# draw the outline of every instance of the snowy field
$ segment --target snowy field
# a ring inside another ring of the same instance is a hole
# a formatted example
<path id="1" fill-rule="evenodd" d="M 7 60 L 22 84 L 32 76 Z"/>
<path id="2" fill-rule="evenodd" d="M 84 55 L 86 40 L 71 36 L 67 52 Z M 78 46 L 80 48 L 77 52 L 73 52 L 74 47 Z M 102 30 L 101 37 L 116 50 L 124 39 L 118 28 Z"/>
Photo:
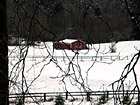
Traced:
<path id="1" fill-rule="evenodd" d="M 119 79 L 121 74 L 125 67 L 127 63 L 128 64 L 135 53 L 137 53 L 140 48 L 140 41 L 125 41 L 123 42 L 119 42 L 115 45 L 116 49 L 116 53 L 110 53 L 110 49 L 109 48 L 110 44 L 109 43 L 89 45 L 90 50 L 82 50 L 78 52 L 78 56 L 75 56 L 75 53 L 69 50 L 64 50 L 66 51 L 52 49 L 52 43 L 50 42 L 45 43 L 40 45 L 41 46 L 29 47 L 28 49 L 24 49 L 23 46 L 17 47 L 13 46 L 9 46 L 9 66 L 10 72 L 9 70 L 10 79 L 17 82 L 21 87 L 21 80 L 22 82 L 21 74 L 24 73 L 25 78 L 26 76 L 26 82 L 29 87 L 28 91 L 31 92 L 58 92 L 65 91 L 65 89 L 72 92 L 82 90 L 79 84 L 78 84 L 70 78 L 65 78 L 66 85 L 63 84 L 60 80 L 63 78 L 57 78 L 53 79 L 51 78 L 63 76 L 62 75 L 67 72 L 70 74 L 75 73 L 75 74 L 78 79 L 79 76 L 79 81 L 84 81 L 87 87 L 88 87 L 94 91 L 103 90 L 111 90 L 111 86 L 108 86 L 114 81 Z M 140 84 L 140 61 L 136 64 L 135 72 L 136 70 L 139 86 Z M 128 76 L 126 83 L 126 87 L 134 82 L 134 77 L 132 73 Z M 13 89 L 11 85 L 10 89 L 10 93 L 21 93 L 23 89 L 19 88 L 14 87 Z M 26 55 L 25 51 L 28 50 L 27 59 L 26 57 L 25 62 L 22 62 L 14 66 L 20 59 L 20 55 L 22 59 Z M 89 105 L 88 101 L 83 103 L 79 105 Z M 52 101 L 51 103 L 41 104 L 42 105 L 53 105 Z M 74 65 L 74 67 L 73 68 L 70 64 L 71 61 Z M 72 85 L 71 84 L 71 83 L 76 84 L 76 86 Z M 76 57 L 72 60 L 71 60 L 74 56 Z M 73 105 L 77 105 L 78 102 Z M 24 67 L 24 72 L 22 71 Z M 17 76 L 15 77 L 18 73 L 18 78 Z M 81 77 L 80 79 L 81 75 L 82 73 L 82 79 Z M 87 77 L 87 73 L 88 75 L 88 80 Z M 29 104 L 32 105 L 36 105 L 34 104 Z M 60 71 L 64 71 L 63 73 Z M 69 105 L 71 104 L 66 104 Z"/>

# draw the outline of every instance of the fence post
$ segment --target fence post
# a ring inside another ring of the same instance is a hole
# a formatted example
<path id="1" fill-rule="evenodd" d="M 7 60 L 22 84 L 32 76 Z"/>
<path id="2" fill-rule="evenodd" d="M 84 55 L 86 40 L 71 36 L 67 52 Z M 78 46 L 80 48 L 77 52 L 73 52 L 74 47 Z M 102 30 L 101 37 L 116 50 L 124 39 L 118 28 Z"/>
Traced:
<path id="1" fill-rule="evenodd" d="M 102 62 L 103 57 L 102 59 L 102 55 L 100 59 Z"/>
<path id="2" fill-rule="evenodd" d="M 113 60 L 113 57 L 111 55 L 111 60 Z"/>
<path id="3" fill-rule="evenodd" d="M 68 100 L 68 91 L 66 91 L 66 100 Z"/>
<path id="4" fill-rule="evenodd" d="M 14 56 L 13 56 L 14 60 L 13 58 L 14 61 L 16 57 Z"/>
<path id="5" fill-rule="evenodd" d="M 92 57 L 92 62 L 94 59 L 92 55 Z"/>
<path id="6" fill-rule="evenodd" d="M 128 57 L 127 55 L 127 59 L 128 61 Z"/>
<path id="7" fill-rule="evenodd" d="M 87 101 L 90 101 L 90 92 L 88 92 L 86 93 L 87 97 Z"/>
<path id="8" fill-rule="evenodd" d="M 33 55 L 32 57 L 32 61 L 35 61 L 35 57 Z"/>
<path id="9" fill-rule="evenodd" d="M 118 57 L 120 61 L 120 56 L 118 56 Z"/>
<path id="10" fill-rule="evenodd" d="M 107 95 L 106 93 L 107 96 L 107 100 L 109 97 L 109 91 L 107 91 Z"/>
<path id="11" fill-rule="evenodd" d="M 44 93 L 44 103 L 46 100 L 46 93 Z"/>
<path id="12" fill-rule="evenodd" d="M 24 105 L 25 103 L 25 94 L 26 93 L 22 92 L 22 104 Z"/>
<path id="13" fill-rule="evenodd" d="M 82 58 L 81 56 L 81 61 L 83 61 Z"/>
<path id="14" fill-rule="evenodd" d="M 63 61 L 65 61 L 65 57 L 63 55 Z"/>

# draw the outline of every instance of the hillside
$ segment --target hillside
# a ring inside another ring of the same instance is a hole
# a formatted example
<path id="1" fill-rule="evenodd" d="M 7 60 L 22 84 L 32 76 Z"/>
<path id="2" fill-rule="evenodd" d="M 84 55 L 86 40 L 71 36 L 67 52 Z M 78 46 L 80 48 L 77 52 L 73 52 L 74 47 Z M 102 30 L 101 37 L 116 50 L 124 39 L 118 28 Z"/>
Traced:
<path id="1" fill-rule="evenodd" d="M 107 53 L 109 50 L 109 43 L 97 45 L 99 44 L 94 44 L 94 49 L 87 50 L 83 50 L 79 52 L 79 56 L 84 58 L 79 58 L 78 63 L 76 59 L 72 62 L 76 65 L 79 65 L 83 76 L 86 76 L 86 71 L 89 70 L 89 81 L 98 81 L 102 82 L 97 85 L 91 85 L 91 88 L 98 90 L 101 85 L 107 82 L 106 86 L 108 87 L 108 83 L 109 84 L 119 78 L 121 73 L 123 70 L 125 66 L 131 59 L 140 47 L 139 48 L 140 41 L 128 41 L 124 42 L 118 42 L 116 45 L 116 53 Z M 34 90 L 40 92 L 40 89 L 38 90 L 39 87 L 42 86 L 41 90 L 43 93 L 44 89 L 46 91 L 60 91 L 62 85 L 57 84 L 56 80 L 51 80 L 49 77 L 52 76 L 57 76 L 58 74 L 61 75 L 61 73 L 55 62 L 49 62 L 51 58 L 51 55 L 57 58 L 54 58 L 58 61 L 58 65 L 63 69 L 61 70 L 67 70 L 69 64 L 68 59 L 65 54 L 66 53 L 68 57 L 72 57 L 75 53 L 69 50 L 65 50 L 65 52 L 62 50 L 52 50 L 51 43 L 46 43 L 46 45 L 48 49 L 48 52 L 45 47 L 41 46 L 31 47 L 29 48 L 29 52 L 27 56 L 27 60 L 25 63 L 25 71 L 29 71 L 24 74 L 28 73 L 27 74 L 27 79 L 29 76 L 30 80 L 34 79 L 39 73 L 44 64 L 50 63 L 44 67 L 40 76 L 38 80 L 35 82 L 33 87 L 37 89 Z M 9 47 L 9 51 L 12 51 L 13 48 L 13 52 L 10 58 L 10 62 L 15 63 L 18 61 L 17 57 L 19 56 L 18 47 Z M 92 56 L 94 56 L 98 53 L 94 50 L 96 49 L 96 50 L 100 47 L 97 57 L 100 56 L 104 57 L 107 56 L 115 56 L 114 61 L 112 61 L 110 57 L 106 59 L 101 60 L 97 58 L 97 62 L 92 66 L 93 62 L 94 64 L 94 59 L 92 59 Z M 53 87 L 54 88 L 47 88 L 47 90 L 46 89 L 45 87 L 49 87 L 52 82 L 53 81 L 55 82 L 57 88 Z M 12 66 L 12 65 L 9 64 L 10 70 Z M 120 60 L 119 61 L 117 57 L 120 56 Z M 78 70 L 77 66 L 74 70 Z M 31 70 L 28 69 L 34 66 Z M 38 64 L 37 61 L 38 62 L 43 62 Z M 42 83 L 39 86 L 38 83 Z M 70 88 L 71 92 L 73 89 Z M 132 81 L 132 78 L 129 79 Z M 38 65 L 35 65 L 33 64 L 37 64 Z M 32 76 L 29 75 L 33 74 L 32 75 Z M 48 81 L 45 80 L 47 79 Z"/>
<path id="2" fill-rule="evenodd" d="M 73 52 L 69 50 L 62 51 L 64 50 L 52 50 L 52 43 L 48 42 L 39 46 L 30 47 L 28 50 L 28 54 L 26 59 L 25 62 L 24 75 L 26 79 L 27 84 L 30 86 L 28 89 L 29 92 L 37 93 L 44 92 L 57 92 L 66 91 L 65 88 L 69 91 L 75 92 L 76 91 L 83 91 L 83 90 L 80 85 L 74 80 L 70 77 L 66 77 L 64 80 L 66 84 L 65 86 L 61 80 L 63 78 L 54 78 L 57 77 L 61 76 L 65 73 L 61 71 L 63 71 L 67 72 L 70 74 L 74 73 L 77 78 L 79 78 L 79 82 L 83 78 L 85 85 L 86 86 L 87 86 L 94 91 L 105 90 L 111 90 L 111 88 L 110 84 L 115 81 L 119 79 L 124 68 L 130 61 L 134 54 L 138 52 L 137 50 L 140 49 L 140 41 L 121 41 L 123 42 L 118 42 L 116 45 L 116 53 L 109 53 L 109 49 L 110 43 L 96 44 L 92 45 L 89 50 L 83 50 L 79 51 L 79 57 L 83 57 L 82 59 L 80 58 L 77 61 L 76 57 L 72 62 L 74 64 L 72 68 L 72 65 L 71 67 L 68 58 L 74 56 L 74 52 Z M 15 80 L 16 80 L 18 87 L 11 84 L 10 85 L 10 93 L 21 93 L 21 85 L 20 85 L 22 78 L 21 78 L 23 63 L 19 63 L 18 68 L 14 65 L 20 60 L 19 57 L 21 53 L 19 51 L 23 51 L 24 53 L 23 49 L 21 50 L 22 46 L 18 47 L 10 46 L 9 49 L 9 71 L 10 79 Z M 133 73 L 130 73 L 125 82 L 126 84 L 125 88 L 127 89 L 130 84 L 132 84 L 131 87 L 132 89 L 135 84 L 134 81 L 134 77 Z M 140 62 L 139 60 L 135 68 L 136 74 L 137 72 L 138 83 L 140 86 L 140 73 L 139 68 Z M 53 105 L 53 102 L 47 102 L 45 103 L 40 103 L 43 105 Z M 79 105 L 90 105 L 90 103 L 85 101 L 84 101 Z M 81 102 L 77 100 L 78 101 L 74 101 L 75 105 Z M 113 105 L 112 101 L 111 101 L 106 105 Z M 94 56 L 97 54 L 96 58 L 92 59 L 92 56 Z M 105 57 L 108 56 L 110 57 L 108 59 L 104 59 L 104 56 Z M 71 102 L 67 102 L 68 105 L 69 105 L 73 104 Z M 116 56 L 112 60 L 110 56 Z M 94 50 L 98 50 L 100 47 L 100 49 L 98 53 Z M 97 57 L 102 56 L 103 60 Z M 54 60 L 51 60 L 52 56 L 54 56 Z M 68 54 L 66 58 L 65 54 Z M 26 89 L 26 86 L 23 88 Z M 36 105 L 34 104 L 29 104 L 32 105 Z M 87 81 L 87 77 L 88 75 L 88 79 Z"/>

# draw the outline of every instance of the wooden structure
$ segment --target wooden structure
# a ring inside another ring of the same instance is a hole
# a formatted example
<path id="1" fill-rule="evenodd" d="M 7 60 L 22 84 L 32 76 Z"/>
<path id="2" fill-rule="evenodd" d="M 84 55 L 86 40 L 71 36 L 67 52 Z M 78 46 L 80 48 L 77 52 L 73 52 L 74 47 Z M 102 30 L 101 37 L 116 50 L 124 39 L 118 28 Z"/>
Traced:
<path id="1" fill-rule="evenodd" d="M 74 98 L 72 99 L 76 99 L 77 97 L 86 98 L 88 102 L 89 100 L 90 102 L 90 99 L 101 96 L 106 95 L 106 98 L 109 99 L 113 98 L 114 95 L 119 96 L 123 96 L 124 94 L 128 94 L 134 98 L 136 99 L 137 95 L 138 97 L 139 92 L 137 90 L 133 91 L 135 90 L 125 90 L 123 91 L 115 91 L 117 92 L 113 91 L 99 91 L 83 92 L 67 92 L 69 91 L 63 92 L 54 92 L 38 93 L 26 93 L 25 95 L 26 101 L 29 101 L 31 98 L 31 100 L 36 99 L 36 100 L 43 99 L 44 101 L 44 102 L 48 100 L 49 101 L 48 99 L 51 97 L 53 100 L 53 97 L 55 97 L 60 94 L 61 94 L 61 96 L 65 97 L 66 100 Z M 22 95 L 24 94 L 20 94 L 21 93 L 17 94 L 9 94 L 9 99 L 11 102 L 16 99 L 17 100 L 22 99 Z"/>
<path id="2" fill-rule="evenodd" d="M 86 43 L 84 41 L 80 40 L 68 39 L 64 39 L 66 40 L 62 40 L 58 42 L 54 43 L 54 48 L 57 49 L 64 49 L 75 50 L 79 50 L 86 49 Z"/>

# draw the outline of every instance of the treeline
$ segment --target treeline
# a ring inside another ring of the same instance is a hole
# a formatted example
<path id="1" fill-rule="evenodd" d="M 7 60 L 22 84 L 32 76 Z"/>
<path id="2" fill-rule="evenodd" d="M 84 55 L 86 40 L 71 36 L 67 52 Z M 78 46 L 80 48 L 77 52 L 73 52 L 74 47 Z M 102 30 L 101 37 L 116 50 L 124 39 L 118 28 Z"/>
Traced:
<path id="1" fill-rule="evenodd" d="M 137 39 L 133 34 L 133 24 L 130 17 L 127 12 L 126 5 L 119 0 L 93 0 L 95 1 L 89 0 L 41 0 L 37 2 L 36 0 L 7 0 L 8 26 L 8 30 L 9 36 L 13 36 L 17 38 L 24 38 L 25 40 L 34 41 L 56 41 L 67 38 L 78 38 L 83 40 L 87 42 L 87 43 L 91 43 L 108 42 L 113 38 L 117 41 L 122 40 L 128 40 Z"/>

